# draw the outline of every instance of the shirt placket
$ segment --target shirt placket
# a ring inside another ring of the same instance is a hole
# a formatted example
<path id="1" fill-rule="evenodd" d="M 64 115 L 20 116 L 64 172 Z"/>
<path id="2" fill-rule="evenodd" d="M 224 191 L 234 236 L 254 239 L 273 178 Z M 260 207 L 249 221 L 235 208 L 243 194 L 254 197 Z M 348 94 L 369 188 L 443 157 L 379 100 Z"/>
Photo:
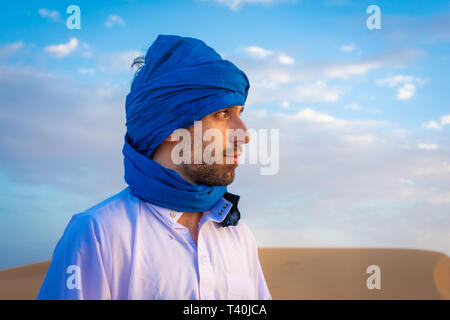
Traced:
<path id="1" fill-rule="evenodd" d="M 190 246 L 191 246 L 194 252 L 197 250 L 197 247 L 194 242 L 191 235 L 190 234 L 189 229 L 183 226 L 175 226 L 174 229 L 180 234 L 182 239 L 183 239 L 185 245 Z"/>
<path id="2" fill-rule="evenodd" d="M 196 246 L 191 236 L 190 235 L 189 230 L 184 226 L 177 223 L 177 221 L 181 215 L 182 213 L 175 211 L 171 211 L 164 215 L 165 220 L 167 220 L 169 226 L 175 230 L 177 235 L 177 238 L 181 239 L 183 244 L 189 247 L 189 246 L 193 248 L 193 252 L 196 252 Z"/>
<path id="3" fill-rule="evenodd" d="M 212 220 L 217 221 L 223 221 L 223 216 L 227 214 L 230 209 L 231 204 L 227 201 L 223 200 L 219 207 L 214 208 L 212 211 L 213 215 L 208 215 L 204 222 L 200 225 L 198 238 L 197 245 L 197 253 L 199 276 L 199 297 L 203 300 L 207 300 L 216 299 L 215 294 L 215 277 L 213 269 L 211 260 L 205 245 L 203 237 L 201 232 L 202 226 Z"/>
<path id="4" fill-rule="evenodd" d="M 199 292 L 199 299 L 206 300 L 216 299 L 215 294 L 215 276 L 212 264 L 205 241 L 207 240 L 203 238 L 201 230 L 203 225 L 211 221 L 221 222 L 228 213 L 231 207 L 231 203 L 229 201 L 222 199 L 221 203 L 214 208 L 210 210 L 201 223 L 199 227 L 199 232 L 196 246 L 189 232 L 189 229 L 177 223 L 177 221 L 180 216 L 180 212 L 174 211 L 169 211 L 162 215 L 167 224 L 176 230 L 178 235 L 180 235 L 186 245 L 191 247 L 196 256 L 199 280 L 198 288 Z"/>
<path id="5" fill-rule="evenodd" d="M 214 291 L 215 289 L 215 278 L 213 270 L 210 259 L 205 246 L 203 238 L 200 229 L 196 246 L 187 228 L 183 226 L 174 226 L 175 229 L 182 233 L 182 237 L 186 245 L 190 245 L 194 250 L 193 250 L 196 255 L 198 269 L 199 279 L 199 299 L 204 300 L 208 300 L 215 299 Z"/>
<path id="6" fill-rule="evenodd" d="M 198 266 L 199 274 L 199 296 L 201 300 L 208 300 L 215 299 L 214 293 L 215 285 L 215 278 L 210 258 L 205 248 L 204 243 L 199 231 L 197 251 Z"/>

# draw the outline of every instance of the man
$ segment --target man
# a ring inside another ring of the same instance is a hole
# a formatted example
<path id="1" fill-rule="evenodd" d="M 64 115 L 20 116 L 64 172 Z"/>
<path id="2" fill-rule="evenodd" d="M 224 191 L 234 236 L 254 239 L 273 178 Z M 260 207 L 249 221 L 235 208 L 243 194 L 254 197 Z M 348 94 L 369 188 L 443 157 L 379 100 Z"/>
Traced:
<path id="1" fill-rule="evenodd" d="M 228 135 L 227 131 L 248 131 L 240 117 L 247 96 L 249 84 L 246 74 L 198 39 L 175 36 L 159 35 L 148 51 L 141 67 L 138 71 L 126 100 L 127 131 L 123 148 L 126 188 L 119 193 L 87 210 L 73 216 L 55 249 L 52 261 L 37 299 L 271 299 L 258 258 L 256 242 L 247 225 L 242 221 L 237 207 L 239 196 L 227 192 L 227 185 L 233 182 L 240 149 L 250 138 L 246 135 Z M 223 147 L 211 149 L 210 156 L 217 160 L 213 163 L 202 158 L 210 144 Z M 202 137 L 209 129 L 221 134 L 208 141 Z M 179 149 L 178 133 L 184 130 L 183 143 L 189 147 Z M 197 138 L 199 131 L 202 138 L 199 143 Z"/>

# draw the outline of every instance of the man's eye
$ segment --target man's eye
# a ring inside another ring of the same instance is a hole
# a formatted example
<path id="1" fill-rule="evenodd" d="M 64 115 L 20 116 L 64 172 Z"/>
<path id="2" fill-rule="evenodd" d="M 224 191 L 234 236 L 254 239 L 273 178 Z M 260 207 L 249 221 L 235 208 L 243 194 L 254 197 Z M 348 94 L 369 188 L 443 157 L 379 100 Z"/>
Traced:
<path id="1" fill-rule="evenodd" d="M 228 112 L 226 111 L 221 111 L 216 114 L 220 117 L 227 117 L 228 116 Z"/>

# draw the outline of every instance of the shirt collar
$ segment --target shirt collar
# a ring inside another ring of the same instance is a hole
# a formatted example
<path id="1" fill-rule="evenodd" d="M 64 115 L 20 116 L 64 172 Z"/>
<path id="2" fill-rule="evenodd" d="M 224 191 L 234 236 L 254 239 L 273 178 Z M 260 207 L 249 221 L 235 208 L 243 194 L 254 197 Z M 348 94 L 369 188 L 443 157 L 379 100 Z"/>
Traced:
<path id="1" fill-rule="evenodd" d="M 223 227 L 231 226 L 235 226 L 237 225 L 239 220 L 240 220 L 240 212 L 238 208 L 238 204 L 240 197 L 239 195 L 231 194 L 233 193 L 226 192 L 223 197 L 225 199 L 232 203 L 232 206 L 229 212 L 226 217 L 220 224 Z"/>
<path id="2" fill-rule="evenodd" d="M 216 204 L 210 209 L 205 211 L 202 217 L 200 222 L 200 226 L 206 222 L 211 220 L 221 224 L 222 226 L 225 219 L 233 206 L 232 202 L 225 199 L 225 196 L 216 202 Z M 170 227 L 174 228 L 180 225 L 177 222 L 184 213 L 185 212 L 181 212 L 161 207 L 151 203 L 145 202 L 148 207 L 153 208 L 152 212 L 154 212 L 162 219 L 164 223 Z"/>
<path id="3" fill-rule="evenodd" d="M 206 211 L 205 212 L 202 218 L 203 222 L 199 222 L 202 224 L 206 222 L 211 220 L 220 223 L 224 221 L 230 211 L 232 207 L 232 203 L 224 198 L 222 197 L 212 208 Z"/>

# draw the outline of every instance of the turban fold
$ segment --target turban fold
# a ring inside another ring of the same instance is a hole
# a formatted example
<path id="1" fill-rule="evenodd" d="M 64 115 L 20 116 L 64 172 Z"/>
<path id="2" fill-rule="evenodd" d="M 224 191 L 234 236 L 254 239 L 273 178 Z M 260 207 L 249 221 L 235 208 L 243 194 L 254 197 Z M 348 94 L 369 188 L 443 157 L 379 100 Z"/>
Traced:
<path id="1" fill-rule="evenodd" d="M 133 82 L 130 93 L 126 96 L 126 122 L 127 130 L 123 147 L 125 175 L 125 180 L 136 195 L 151 203 L 174 210 L 189 212 L 204 211 L 210 209 L 224 194 L 227 190 L 226 186 L 217 186 L 195 185 L 185 180 L 175 171 L 164 167 L 150 158 L 156 147 L 176 129 L 189 127 L 206 116 L 216 111 L 236 105 L 244 105 L 248 94 L 249 84 L 247 76 L 230 61 L 222 59 L 218 53 L 199 39 L 169 35 L 159 35 L 147 52 L 144 65 L 137 74 Z"/>

